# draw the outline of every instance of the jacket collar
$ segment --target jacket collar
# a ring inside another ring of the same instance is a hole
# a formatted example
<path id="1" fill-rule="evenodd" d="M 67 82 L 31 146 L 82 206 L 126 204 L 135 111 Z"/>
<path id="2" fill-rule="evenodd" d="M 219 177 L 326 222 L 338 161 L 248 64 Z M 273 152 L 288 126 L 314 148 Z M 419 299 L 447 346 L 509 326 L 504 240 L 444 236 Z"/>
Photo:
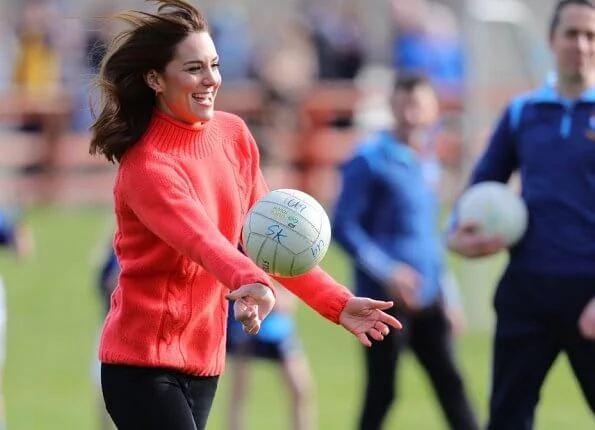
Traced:
<path id="1" fill-rule="evenodd" d="M 556 78 L 552 75 L 547 80 L 546 84 L 539 89 L 535 91 L 531 98 L 534 103 L 549 103 L 564 104 L 569 102 L 569 100 L 565 99 L 559 95 L 556 89 Z M 574 102 L 582 102 L 595 104 L 595 87 L 591 87 L 584 91 Z"/>

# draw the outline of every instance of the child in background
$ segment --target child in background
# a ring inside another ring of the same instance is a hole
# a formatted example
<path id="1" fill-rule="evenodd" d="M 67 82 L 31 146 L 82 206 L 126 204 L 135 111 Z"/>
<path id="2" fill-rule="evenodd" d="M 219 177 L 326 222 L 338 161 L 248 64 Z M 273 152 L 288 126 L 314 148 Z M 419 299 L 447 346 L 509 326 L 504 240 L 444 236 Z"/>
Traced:
<path id="1" fill-rule="evenodd" d="M 251 336 L 244 332 L 240 323 L 233 318 L 233 313 L 229 311 L 227 348 L 230 359 L 232 376 L 231 383 L 231 396 L 229 408 L 230 430 L 244 430 L 246 421 L 243 416 L 249 393 L 249 377 L 250 365 L 253 360 L 268 360 L 280 367 L 286 388 L 291 394 L 291 430 L 315 430 L 317 426 L 313 393 L 312 378 L 307 358 L 301 346 L 301 342 L 297 334 L 295 316 L 296 300 L 288 291 L 277 285 L 277 302 L 272 312 L 263 322 L 258 335 Z"/>

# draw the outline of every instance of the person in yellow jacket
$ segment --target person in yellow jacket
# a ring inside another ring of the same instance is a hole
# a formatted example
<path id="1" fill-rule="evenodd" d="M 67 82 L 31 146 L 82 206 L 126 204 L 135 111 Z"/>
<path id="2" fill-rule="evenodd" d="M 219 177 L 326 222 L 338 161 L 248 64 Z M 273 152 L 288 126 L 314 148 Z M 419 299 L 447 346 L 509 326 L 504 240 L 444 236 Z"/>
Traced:
<path id="1" fill-rule="evenodd" d="M 46 92 L 50 94 L 58 90 L 60 86 L 60 58 L 55 42 L 55 35 L 52 29 L 52 10 L 50 2 L 43 0 L 28 0 L 22 10 L 17 28 L 17 51 L 14 69 L 14 83 L 17 90 L 41 96 Z"/>

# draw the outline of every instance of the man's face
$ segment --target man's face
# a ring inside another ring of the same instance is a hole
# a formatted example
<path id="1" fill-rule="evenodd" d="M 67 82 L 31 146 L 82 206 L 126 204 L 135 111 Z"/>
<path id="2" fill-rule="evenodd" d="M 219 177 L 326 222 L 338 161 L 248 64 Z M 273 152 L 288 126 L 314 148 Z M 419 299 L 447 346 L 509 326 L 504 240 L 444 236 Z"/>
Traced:
<path id="1" fill-rule="evenodd" d="M 550 46 L 556 58 L 557 72 L 560 80 L 568 82 L 582 82 L 587 78 L 595 73 L 595 10 L 587 6 L 570 4 L 562 9 L 559 22 L 550 37 Z"/>
<path id="2" fill-rule="evenodd" d="M 402 89 L 398 89 L 393 96 L 392 106 L 397 126 L 402 135 L 410 138 L 412 134 L 431 126 L 437 121 L 439 110 L 438 100 L 435 92 L 431 86 L 427 84 L 421 84 L 409 91 Z"/>

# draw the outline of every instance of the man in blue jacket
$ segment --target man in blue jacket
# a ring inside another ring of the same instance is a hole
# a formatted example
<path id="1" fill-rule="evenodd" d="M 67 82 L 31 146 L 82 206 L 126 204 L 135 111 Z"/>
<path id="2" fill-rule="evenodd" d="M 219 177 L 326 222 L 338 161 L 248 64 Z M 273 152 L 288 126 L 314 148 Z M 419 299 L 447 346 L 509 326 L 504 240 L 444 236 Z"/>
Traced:
<path id="1" fill-rule="evenodd" d="M 526 430 L 532 428 L 541 385 L 560 351 L 566 353 L 591 410 L 595 413 L 595 5 L 587 0 L 566 0 L 560 2 L 555 10 L 550 29 L 550 44 L 556 60 L 556 82 L 550 81 L 542 88 L 513 99 L 502 116 L 484 153 L 473 172 L 470 183 L 489 181 L 507 182 L 514 171 L 519 171 L 522 185 L 522 196 L 529 210 L 529 225 L 525 237 L 510 250 L 509 264 L 497 288 L 494 302 L 497 319 L 494 343 L 489 430 Z M 457 225 L 449 235 L 449 248 L 469 258 L 493 254 L 503 249 L 500 239 L 477 235 L 473 225 Z"/>
<path id="2" fill-rule="evenodd" d="M 343 186 L 334 209 L 333 237 L 353 259 L 356 293 L 379 299 L 398 300 L 399 306 L 390 310 L 403 321 L 404 329 L 400 332 L 391 332 L 383 342 L 377 342 L 365 350 L 367 384 L 358 428 L 362 430 L 376 430 L 380 428 L 395 396 L 394 389 L 398 361 L 404 349 L 409 346 L 429 376 L 451 429 L 458 430 L 477 430 L 478 425 L 453 355 L 452 341 L 453 335 L 444 305 L 444 251 L 438 231 L 439 196 L 424 173 L 420 154 L 415 146 L 419 139 L 436 121 L 438 108 L 436 94 L 426 78 L 415 75 L 401 75 L 397 81 L 392 103 L 396 124 L 394 129 L 373 133 L 360 144 L 354 157 L 342 167 Z"/>

